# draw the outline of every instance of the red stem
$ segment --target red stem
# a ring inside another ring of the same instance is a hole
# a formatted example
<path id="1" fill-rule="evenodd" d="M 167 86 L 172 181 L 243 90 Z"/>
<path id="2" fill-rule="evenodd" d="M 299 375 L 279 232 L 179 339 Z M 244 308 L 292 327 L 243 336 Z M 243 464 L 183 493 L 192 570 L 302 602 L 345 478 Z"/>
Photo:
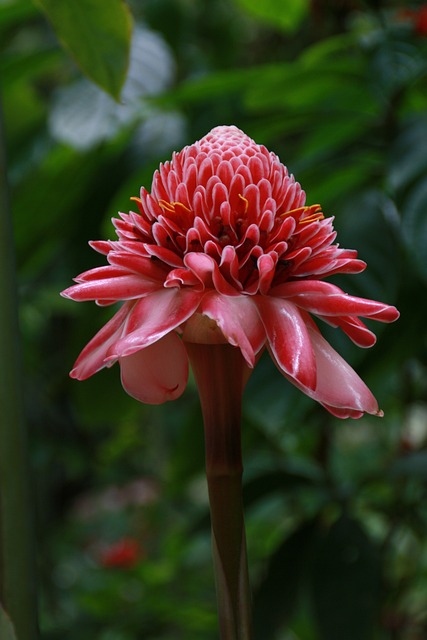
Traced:
<path id="1" fill-rule="evenodd" d="M 247 368 L 240 351 L 228 344 L 201 344 L 187 343 L 187 348 L 198 387 L 203 414 L 205 435 L 206 469 L 211 513 L 212 545 L 221 640 L 251 640 L 251 608 L 242 499 L 242 466 L 240 425 L 242 393 L 247 374 Z"/>

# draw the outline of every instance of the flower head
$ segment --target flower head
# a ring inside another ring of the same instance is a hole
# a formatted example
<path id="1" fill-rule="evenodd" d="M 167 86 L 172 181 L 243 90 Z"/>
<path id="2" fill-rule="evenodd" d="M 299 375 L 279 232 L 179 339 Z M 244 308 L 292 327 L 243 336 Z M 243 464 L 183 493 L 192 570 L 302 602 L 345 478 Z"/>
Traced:
<path id="1" fill-rule="evenodd" d="M 188 371 L 187 342 L 228 343 L 239 349 L 251 369 L 266 346 L 283 376 L 338 417 L 360 417 L 364 412 L 380 415 L 375 398 L 357 374 L 323 338 L 311 314 L 344 331 L 358 346 L 371 347 L 376 338 L 359 317 L 392 323 L 399 315 L 395 308 L 381 303 L 351 296 L 323 279 L 335 273 L 359 273 L 367 267 L 354 250 L 341 249 L 334 241 L 333 217 L 325 217 L 319 205 L 305 206 L 305 193 L 276 155 L 254 141 L 234 126 L 218 126 L 198 142 L 176 153 L 155 172 L 150 193 L 143 187 L 139 198 L 132 198 L 138 210 L 113 220 L 118 240 L 90 242 L 94 249 L 107 256 L 108 265 L 89 270 L 74 279 L 77 283 L 62 293 L 75 301 L 96 300 L 101 306 L 123 301 L 123 305 L 82 351 L 70 376 L 82 380 L 119 360 L 123 386 L 129 394 L 146 403 L 159 403 L 179 397 L 186 386 Z"/>

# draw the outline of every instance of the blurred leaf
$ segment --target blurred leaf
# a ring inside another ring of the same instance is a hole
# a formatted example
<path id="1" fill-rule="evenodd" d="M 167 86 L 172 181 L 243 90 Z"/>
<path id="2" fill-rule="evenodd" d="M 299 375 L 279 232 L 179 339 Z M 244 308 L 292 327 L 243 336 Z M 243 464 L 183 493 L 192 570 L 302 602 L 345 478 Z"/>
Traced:
<path id="1" fill-rule="evenodd" d="M 1 640 L 16 640 L 16 637 L 11 620 L 0 604 L 0 636 Z"/>
<path id="2" fill-rule="evenodd" d="M 411 453 L 394 461 L 390 469 L 391 476 L 410 476 L 415 477 L 423 481 L 427 481 L 427 451 L 420 451 L 418 452 Z"/>
<path id="3" fill-rule="evenodd" d="M 63 46 L 69 51 L 85 74 L 103 89 L 118 100 L 126 75 L 128 65 L 132 24 L 131 14 L 123 0 L 109 0 L 107 8 L 103 0 L 53 0 L 35 0 L 46 14 Z"/>
<path id="4" fill-rule="evenodd" d="M 44 268 L 43 261 L 49 258 L 49 253 L 44 255 L 44 248 L 54 239 L 57 250 L 66 239 L 77 229 L 81 239 L 82 228 L 78 217 L 75 213 L 84 201 L 96 193 L 96 207 L 87 224 L 80 246 L 84 250 L 87 242 L 93 232 L 93 226 L 102 214 L 103 208 L 121 175 L 116 165 L 112 166 L 117 149 L 111 144 L 100 154 L 94 152 L 81 156 L 66 147 L 53 147 L 36 169 L 25 177 L 25 188 L 14 187 L 13 194 L 16 239 L 18 260 L 24 275 L 35 276 L 36 270 Z M 29 210 L 36 211 L 38 215 L 28 216 Z M 37 187 L 41 182 L 44 186 L 43 191 Z"/>
<path id="5" fill-rule="evenodd" d="M 308 556 L 316 531 L 316 521 L 309 521 L 304 523 L 291 534 L 278 548 L 271 556 L 263 579 L 254 595 L 254 630 L 256 640 L 272 640 L 279 628 L 289 623 L 296 607 L 301 583 L 307 564 Z"/>
<path id="6" fill-rule="evenodd" d="M 280 28 L 287 32 L 296 30 L 308 13 L 309 4 L 308 0 L 286 0 L 286 3 L 281 0 L 264 0 L 261 2 L 258 0 L 238 0 L 239 5 L 254 17 L 276 28 Z"/>
<path id="7" fill-rule="evenodd" d="M 400 253 L 396 238 L 396 231 L 395 226 L 400 224 L 398 216 L 394 203 L 382 192 L 376 189 L 362 191 L 348 200 L 337 213 L 336 227 L 338 231 L 340 244 L 350 249 L 356 249 L 361 259 L 367 262 L 367 270 L 355 279 L 345 278 L 346 288 L 351 283 L 352 293 L 377 300 L 387 300 L 390 304 L 395 299 L 400 276 Z M 356 170 L 363 171 L 363 167 L 355 166 Z"/>
<path id="8" fill-rule="evenodd" d="M 143 99 L 159 93 L 169 86 L 173 79 L 175 68 L 173 56 L 166 43 L 160 35 L 141 27 L 136 27 L 133 32 L 128 76 L 121 92 L 121 100 L 120 105 L 103 91 L 85 78 L 59 89 L 56 93 L 49 117 L 49 128 L 54 138 L 71 146 L 76 149 L 84 151 L 92 148 L 104 141 L 114 138 L 120 131 L 149 116 L 151 110 Z"/>
<path id="9" fill-rule="evenodd" d="M 422 278 L 427 280 L 427 218 L 426 214 L 427 206 L 427 179 L 424 175 L 423 177 L 412 190 L 410 194 L 402 206 L 403 235 L 406 241 L 409 255 Z"/>
<path id="10" fill-rule="evenodd" d="M 379 557 L 375 547 L 356 521 L 344 515 L 333 524 L 317 550 L 313 567 L 312 582 L 312 597 L 320 640 L 368 640 L 372 637 L 374 616 L 378 609 L 380 593 L 380 572 Z"/>
<path id="11" fill-rule="evenodd" d="M 409 84 L 413 82 L 425 72 L 426 66 L 425 58 L 418 50 L 415 44 L 391 38 L 387 38 L 383 36 L 383 42 L 381 42 L 374 54 L 372 61 L 372 69 L 370 74 L 375 80 L 374 88 L 381 97 L 386 96 L 388 98 Z"/>
<path id="12" fill-rule="evenodd" d="M 13 2 L 0 2 L 0 30 L 5 29 L 20 23 L 24 20 L 32 17 L 37 14 L 37 10 L 32 3 L 27 0 L 20 0 Z"/>
<path id="13" fill-rule="evenodd" d="M 402 129 L 392 144 L 389 160 L 388 182 L 390 187 L 395 190 L 399 190 L 406 187 L 412 182 L 424 174 L 427 168 L 427 119 L 424 113 L 408 118 L 404 124 Z"/>
<path id="14" fill-rule="evenodd" d="M 301 109 L 310 114 L 311 125 L 316 124 L 319 114 L 318 104 L 339 111 L 342 105 L 357 115 L 373 111 L 373 101 L 365 80 L 366 64 L 363 57 L 356 55 L 353 38 L 340 36 L 326 39 L 307 47 L 295 61 L 267 66 L 268 73 L 250 86 L 245 103 L 252 109 L 260 108 L 264 105 L 278 107 L 285 106 L 290 108 Z"/>
<path id="15" fill-rule="evenodd" d="M 15 52 L 3 55 L 0 59 L 0 74 L 5 84 L 15 82 L 22 80 L 29 80 L 33 82 L 41 74 L 51 71 L 55 68 L 56 63 L 60 60 L 60 54 L 59 50 L 47 49 L 33 52 Z"/>
<path id="16" fill-rule="evenodd" d="M 278 64 L 268 64 L 264 65 L 255 65 L 250 68 L 242 68 L 218 71 L 214 71 L 205 76 L 183 82 L 171 91 L 167 93 L 157 101 L 162 105 L 182 105 L 198 103 L 207 101 L 212 98 L 222 98 L 228 95 L 238 93 L 244 88 L 255 85 L 260 82 L 266 81 L 270 76 L 274 77 L 280 72 L 284 65 Z"/>
<path id="17" fill-rule="evenodd" d="M 247 506 L 276 492 L 285 492 L 294 490 L 296 487 L 305 486 L 312 484 L 317 485 L 321 479 L 321 474 L 313 472 L 312 474 L 289 470 L 282 470 L 284 471 L 269 472 L 261 474 L 245 483 L 243 490 L 243 496 L 245 505 Z"/>

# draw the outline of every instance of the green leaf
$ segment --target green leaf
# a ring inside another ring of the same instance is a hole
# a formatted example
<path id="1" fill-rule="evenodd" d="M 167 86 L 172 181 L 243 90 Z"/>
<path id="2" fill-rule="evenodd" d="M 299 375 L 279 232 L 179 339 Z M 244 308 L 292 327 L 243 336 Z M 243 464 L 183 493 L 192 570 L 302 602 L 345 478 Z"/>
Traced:
<path id="1" fill-rule="evenodd" d="M 286 0 L 286 3 L 281 0 L 264 0 L 261 2 L 258 0 L 238 0 L 238 4 L 245 10 L 254 17 L 268 24 L 281 29 L 287 32 L 291 32 L 297 29 L 308 12 L 309 4 L 308 0 Z"/>
<path id="2" fill-rule="evenodd" d="M 125 79 L 128 66 L 132 25 L 131 15 L 123 0 L 109 0 L 107 4 L 102 0 L 35 0 L 44 12 L 51 23 L 60 41 L 73 57 L 81 69 L 89 78 L 118 100 Z"/>
<path id="3" fill-rule="evenodd" d="M 402 207 L 403 230 L 403 234 L 407 244 L 408 251 L 417 269 L 420 276 L 427 280 L 427 219 L 426 215 L 427 201 L 427 180 L 424 176 L 412 190 Z"/>
<path id="4" fill-rule="evenodd" d="M 303 487 L 313 485 L 319 488 L 319 484 L 322 480 L 321 474 L 312 469 L 312 473 L 289 469 L 290 470 L 271 471 L 263 473 L 248 481 L 243 488 L 243 495 L 245 507 L 275 493 L 284 493 L 295 490 L 295 488 Z"/>
<path id="5" fill-rule="evenodd" d="M 278 548 L 271 557 L 264 577 L 254 595 L 254 624 L 255 638 L 261 640 L 269 640 L 274 637 L 278 629 L 289 623 L 294 613 L 297 604 L 300 586 L 304 575 L 308 554 L 316 532 L 316 521 L 308 521 L 299 526 Z"/>
<path id="6" fill-rule="evenodd" d="M 423 481 L 427 480 L 427 451 L 421 451 L 409 454 L 396 460 L 391 467 L 390 470 L 391 475 L 395 477 L 406 477 L 411 476 Z"/>
<path id="7" fill-rule="evenodd" d="M 393 142 L 389 156 L 388 186 L 397 191 L 405 189 L 414 181 L 424 175 L 427 168 L 427 119 L 423 113 L 406 118 L 401 131 Z"/>
<path id="8" fill-rule="evenodd" d="M 0 636 L 1 640 L 17 640 L 15 632 L 11 621 L 9 617 L 0 604 Z"/>
<path id="9" fill-rule="evenodd" d="M 344 515 L 333 524 L 317 550 L 312 573 L 312 598 L 320 640 L 369 640 L 372 636 L 375 613 L 378 609 L 380 596 L 380 569 L 378 553 L 371 541 L 356 521 Z"/>
<path id="10" fill-rule="evenodd" d="M 0 30 L 6 29 L 19 24 L 22 28 L 23 21 L 33 18 L 37 11 L 36 7 L 26 0 L 21 0 L 13 2 L 0 2 Z"/>
<path id="11" fill-rule="evenodd" d="M 356 279 L 342 278 L 344 288 L 352 287 L 350 293 L 378 300 L 385 300 L 390 304 L 396 298 L 402 265 L 396 235 L 400 228 L 399 217 L 394 204 L 384 193 L 376 189 L 367 189 L 352 196 L 337 212 L 336 227 L 339 234 L 340 244 L 351 249 L 357 249 L 360 258 L 368 263 L 367 270 Z M 361 175 L 369 165 L 366 158 L 365 163 L 355 162 L 354 167 Z M 337 282 L 341 282 L 341 278 L 337 278 Z"/>

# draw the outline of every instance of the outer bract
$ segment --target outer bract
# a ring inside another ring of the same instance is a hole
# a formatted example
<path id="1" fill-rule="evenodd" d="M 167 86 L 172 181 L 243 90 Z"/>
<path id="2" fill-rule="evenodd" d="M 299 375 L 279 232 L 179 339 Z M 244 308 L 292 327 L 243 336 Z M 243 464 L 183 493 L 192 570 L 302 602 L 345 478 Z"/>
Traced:
<path id="1" fill-rule="evenodd" d="M 313 315 L 344 331 L 359 347 L 371 347 L 376 338 L 359 317 L 392 323 L 399 315 L 395 307 L 349 295 L 324 279 L 335 273 L 360 273 L 367 265 L 357 258 L 357 251 L 342 249 L 336 243 L 332 217 L 324 217 L 319 205 L 305 206 L 305 193 L 277 156 L 233 126 L 219 126 L 197 142 L 176 153 L 155 172 L 150 193 L 143 187 L 139 198 L 132 198 L 138 210 L 113 220 L 118 240 L 90 242 L 93 248 L 106 256 L 109 264 L 82 273 L 62 295 L 77 301 L 94 300 L 102 306 L 122 301 L 123 305 L 82 351 L 70 376 L 82 380 L 119 360 L 123 386 L 129 394 L 145 403 L 159 403 L 179 397 L 187 384 L 188 369 L 186 342 L 229 343 L 239 349 L 251 369 L 265 346 L 283 376 L 338 417 L 359 417 L 366 413 L 381 415 L 375 398 L 357 374 L 325 340 L 313 320 Z"/>

